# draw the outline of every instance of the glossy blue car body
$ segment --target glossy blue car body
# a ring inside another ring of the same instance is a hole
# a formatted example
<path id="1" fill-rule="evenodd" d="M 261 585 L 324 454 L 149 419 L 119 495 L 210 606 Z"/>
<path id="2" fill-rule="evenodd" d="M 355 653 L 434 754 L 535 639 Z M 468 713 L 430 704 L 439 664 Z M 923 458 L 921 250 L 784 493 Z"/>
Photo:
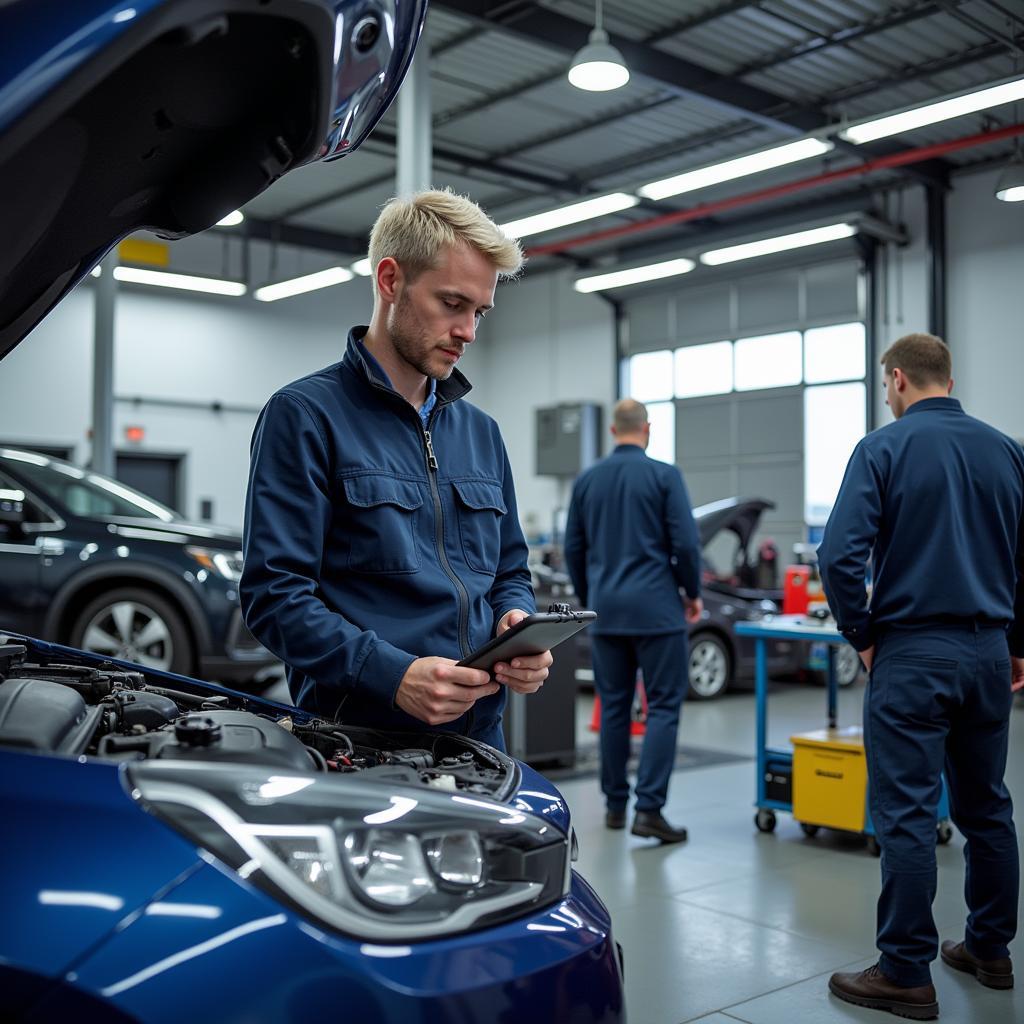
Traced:
<path id="1" fill-rule="evenodd" d="M 480 930 L 419 942 L 367 942 L 332 931 L 276 899 L 141 807 L 130 792 L 125 765 L 93 757 L 65 757 L 0 748 L 0 809 L 7 827 L 0 853 L 0 1002 L 9 1019 L 29 1021 L 84 1020 L 166 1022 L 190 1020 L 299 1022 L 342 1012 L 350 1019 L 398 1024 L 548 1020 L 617 1024 L 625 1020 L 619 959 L 607 910 L 583 878 L 574 872 L 564 897 L 519 919 Z M 552 784 L 524 764 L 511 807 L 537 817 L 568 837 L 571 828 L 568 806 Z M 231 695 L 252 711 L 271 717 L 304 717 L 298 710 L 171 674 L 147 672 L 147 682 L 200 694 Z M 16 636 L 35 654 L 78 665 L 134 668 L 58 646 Z"/>

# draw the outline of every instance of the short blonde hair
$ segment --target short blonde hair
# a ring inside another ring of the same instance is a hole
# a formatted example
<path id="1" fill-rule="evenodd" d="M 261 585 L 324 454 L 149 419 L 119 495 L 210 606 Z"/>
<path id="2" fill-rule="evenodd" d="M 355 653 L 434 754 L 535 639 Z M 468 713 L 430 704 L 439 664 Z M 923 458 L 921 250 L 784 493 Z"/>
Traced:
<path id="1" fill-rule="evenodd" d="M 520 270 L 525 260 L 519 242 L 507 236 L 475 202 L 448 189 L 423 191 L 410 196 L 392 199 L 383 208 L 371 232 L 369 248 L 369 265 L 375 269 L 382 259 L 388 257 L 394 258 L 412 279 L 438 265 L 440 254 L 445 248 L 465 245 L 477 250 L 489 260 L 502 278 L 514 277 Z"/>

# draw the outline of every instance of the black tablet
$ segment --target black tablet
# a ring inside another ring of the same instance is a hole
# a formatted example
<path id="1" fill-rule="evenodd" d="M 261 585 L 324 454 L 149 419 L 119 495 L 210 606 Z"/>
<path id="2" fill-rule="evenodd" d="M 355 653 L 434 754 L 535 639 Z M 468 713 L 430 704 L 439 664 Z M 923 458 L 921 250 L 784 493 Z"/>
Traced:
<path id="1" fill-rule="evenodd" d="M 489 670 L 498 662 L 510 662 L 514 657 L 535 655 L 551 649 L 582 630 L 597 618 L 594 611 L 578 611 L 535 613 L 528 616 L 499 636 L 494 638 L 474 651 L 457 664 L 464 666 Z"/>

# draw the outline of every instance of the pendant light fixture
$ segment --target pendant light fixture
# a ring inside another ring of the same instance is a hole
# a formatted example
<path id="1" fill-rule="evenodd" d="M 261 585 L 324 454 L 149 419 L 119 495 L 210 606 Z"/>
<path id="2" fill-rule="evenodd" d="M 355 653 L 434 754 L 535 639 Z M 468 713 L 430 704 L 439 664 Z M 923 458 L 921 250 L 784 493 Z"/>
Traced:
<path id="1" fill-rule="evenodd" d="M 598 92 L 609 91 L 622 87 L 629 81 L 630 74 L 621 53 L 610 44 L 608 35 L 603 27 L 602 0 L 596 0 L 595 25 L 589 36 L 588 43 L 577 52 L 573 59 L 568 75 L 569 83 L 582 90 Z"/>

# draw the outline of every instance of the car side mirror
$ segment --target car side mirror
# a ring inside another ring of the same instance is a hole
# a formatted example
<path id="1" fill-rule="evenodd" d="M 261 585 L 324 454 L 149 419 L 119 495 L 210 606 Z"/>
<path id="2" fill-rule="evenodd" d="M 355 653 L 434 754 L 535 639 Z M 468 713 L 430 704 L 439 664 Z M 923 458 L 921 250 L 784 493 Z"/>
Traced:
<path id="1" fill-rule="evenodd" d="M 24 492 L 20 490 L 0 488 L 0 524 L 21 526 L 24 522 L 25 518 L 24 501 L 25 497 Z"/>

